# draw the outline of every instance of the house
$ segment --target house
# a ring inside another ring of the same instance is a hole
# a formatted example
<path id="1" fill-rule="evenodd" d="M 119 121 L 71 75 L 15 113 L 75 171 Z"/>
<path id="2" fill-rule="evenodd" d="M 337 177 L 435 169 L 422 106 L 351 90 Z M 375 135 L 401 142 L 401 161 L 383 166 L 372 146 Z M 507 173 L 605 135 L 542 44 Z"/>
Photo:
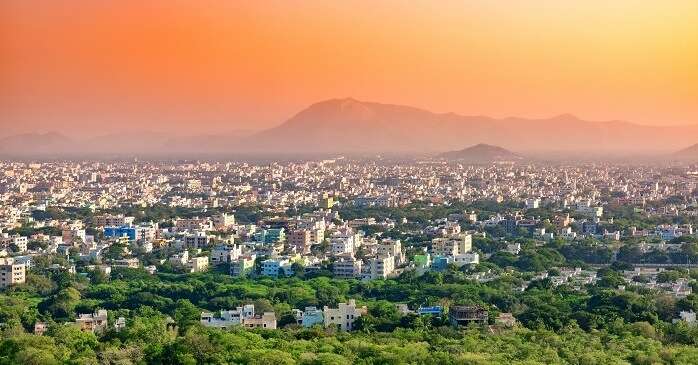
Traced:
<path id="1" fill-rule="evenodd" d="M 96 312 L 92 314 L 79 314 L 78 318 L 76 319 L 75 324 L 81 331 L 86 332 L 98 333 L 102 332 L 106 329 L 107 325 L 107 310 L 101 309 Z"/>
<path id="2" fill-rule="evenodd" d="M 322 310 L 314 306 L 305 307 L 305 311 L 296 310 L 296 317 L 297 323 L 302 325 L 304 327 L 311 327 L 315 325 L 324 325 L 324 316 Z"/>
<path id="3" fill-rule="evenodd" d="M 34 326 L 33 334 L 40 336 L 43 335 L 46 331 L 48 327 L 46 323 L 44 322 L 37 321 Z"/>
<path id="4" fill-rule="evenodd" d="M 276 318 L 274 312 L 265 312 L 260 315 L 255 313 L 254 305 L 248 304 L 233 310 L 220 310 L 220 317 L 214 317 L 212 313 L 204 312 L 201 313 L 200 322 L 203 326 L 225 329 L 235 326 L 240 325 L 247 328 L 261 328 L 276 329 Z"/>
<path id="5" fill-rule="evenodd" d="M 241 307 L 238 307 L 233 310 L 220 310 L 220 317 L 214 317 L 213 313 L 202 312 L 200 319 L 201 324 L 205 326 L 225 329 L 237 325 L 242 325 L 245 318 L 254 316 L 255 312 L 254 305 L 248 304 Z"/>
<path id="6" fill-rule="evenodd" d="M 679 317 L 678 319 L 674 319 L 673 318 L 672 323 L 676 323 L 682 321 L 687 323 L 687 324 L 692 326 L 697 324 L 696 319 L 696 313 L 692 311 L 682 311 L 679 313 Z"/>
<path id="7" fill-rule="evenodd" d="M 261 315 L 257 314 L 250 318 L 245 318 L 243 325 L 247 328 L 256 328 L 277 329 L 277 323 L 276 318 L 274 312 L 265 312 Z"/>
<path id="8" fill-rule="evenodd" d="M 454 326 L 466 326 L 471 323 L 486 324 L 488 320 L 488 313 L 486 309 L 480 306 L 454 306 L 449 309 L 449 322 Z"/>
<path id="9" fill-rule="evenodd" d="M 209 263 L 208 257 L 202 256 L 200 257 L 194 257 L 189 259 L 186 266 L 187 270 L 192 273 L 205 271 L 208 269 Z"/>
<path id="10" fill-rule="evenodd" d="M 256 255 L 252 254 L 238 257 L 237 260 L 232 261 L 230 267 L 230 276 L 244 276 L 248 274 L 254 267 L 255 262 L 256 258 Z"/>
<path id="11" fill-rule="evenodd" d="M 242 246 L 235 244 L 230 245 L 219 245 L 213 248 L 211 252 L 210 259 L 212 265 L 217 265 L 232 262 L 238 259 L 238 258 L 242 253 Z"/>
<path id="12" fill-rule="evenodd" d="M 270 259 L 272 258 L 262 261 L 262 274 L 267 276 L 276 277 L 281 273 L 286 276 L 290 276 L 293 275 L 293 271 L 290 260 L 286 259 Z"/>
<path id="13" fill-rule="evenodd" d="M 337 308 L 329 308 L 328 306 L 324 306 L 323 310 L 324 322 L 325 327 L 328 327 L 335 324 L 341 331 L 350 331 L 354 329 L 355 322 L 358 318 L 367 313 L 367 309 L 366 306 L 357 308 L 355 301 L 353 299 L 348 301 L 348 303 L 339 303 Z"/>

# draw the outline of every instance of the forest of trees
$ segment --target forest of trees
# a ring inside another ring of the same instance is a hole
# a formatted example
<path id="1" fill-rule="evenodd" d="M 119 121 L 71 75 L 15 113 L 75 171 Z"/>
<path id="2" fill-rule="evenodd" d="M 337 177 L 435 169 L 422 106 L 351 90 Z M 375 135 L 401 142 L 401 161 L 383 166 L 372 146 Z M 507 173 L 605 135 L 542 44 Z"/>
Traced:
<path id="1" fill-rule="evenodd" d="M 347 364 L 351 363 L 382 364 L 422 363 L 437 364 L 565 363 L 574 364 L 624 363 L 645 364 L 694 364 L 698 362 L 698 328 L 671 321 L 679 310 L 698 310 L 698 296 L 694 295 L 679 300 L 659 293 L 614 289 L 619 273 L 610 268 L 600 272 L 600 284 L 583 291 L 574 291 L 564 286 L 554 287 L 546 280 L 534 282 L 523 293 L 513 289 L 524 279 L 515 273 L 485 284 L 470 281 L 458 270 L 427 274 L 419 278 L 410 272 L 394 280 L 364 282 L 352 280 L 337 280 L 322 276 L 311 277 L 241 279 L 214 272 L 190 275 L 164 274 L 150 275 L 139 269 L 116 269 L 110 280 L 97 274 L 88 277 L 64 273 L 41 275 L 30 273 L 27 282 L 0 295 L 0 321 L 3 325 L 0 346 L 0 364 L 32 363 L 117 364 L 144 363 L 167 364 L 223 364 L 228 363 L 259 364 Z M 493 319 L 498 312 L 512 312 L 520 323 L 514 330 L 488 326 L 457 329 L 449 326 L 443 318 L 400 315 L 393 303 L 406 303 L 411 309 L 423 305 L 479 304 L 487 307 Z M 294 324 L 290 309 L 308 306 L 333 306 L 350 298 L 368 306 L 370 312 L 359 320 L 357 331 L 348 334 L 321 328 L 303 329 Z M 201 327 L 198 322 L 202 310 L 213 311 L 232 308 L 243 303 L 254 303 L 258 311 L 275 310 L 280 330 L 250 330 L 239 328 L 226 331 Z M 74 320 L 77 313 L 90 313 L 99 308 L 107 309 L 111 321 L 120 316 L 127 317 L 127 327 L 119 333 L 112 329 L 98 335 L 80 332 L 77 328 L 63 323 Z M 44 337 L 31 334 L 35 321 L 48 322 L 49 328 Z M 167 328 L 170 319 L 177 329 Z"/>

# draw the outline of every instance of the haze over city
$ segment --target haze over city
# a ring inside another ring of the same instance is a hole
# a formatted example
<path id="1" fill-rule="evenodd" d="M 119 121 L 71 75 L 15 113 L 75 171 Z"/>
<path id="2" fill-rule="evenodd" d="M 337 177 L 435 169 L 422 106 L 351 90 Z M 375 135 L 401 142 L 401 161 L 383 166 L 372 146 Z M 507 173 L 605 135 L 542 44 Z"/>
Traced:
<path id="1" fill-rule="evenodd" d="M 694 0 L 352 0 L 0 0 L 0 364 L 344 365 L 581 364 L 698 365 L 698 289 L 698 1 Z"/>
<path id="2" fill-rule="evenodd" d="M 404 105 L 434 112 L 495 118 L 515 117 L 507 123 L 522 125 L 520 118 L 554 120 L 561 115 L 560 138 L 578 127 L 565 125 L 565 114 L 587 121 L 623 121 L 652 126 L 695 125 L 698 121 L 698 4 L 694 1 L 639 2 L 625 1 L 438 2 L 363 1 L 347 3 L 318 1 L 253 3 L 205 1 L 125 1 L 115 2 L 10 0 L 0 3 L 3 58 L 0 67 L 1 136 L 53 132 L 82 141 L 105 135 L 164 135 L 168 138 L 211 135 L 228 136 L 234 139 L 278 126 L 313 104 L 326 100 L 350 98 L 367 102 Z M 696 128 L 662 131 L 665 141 L 652 143 L 653 132 L 627 132 L 632 127 L 621 125 L 601 137 L 612 144 L 616 132 L 619 150 L 632 147 L 627 138 L 639 138 L 652 151 L 672 152 L 698 142 Z M 505 148 L 544 150 L 537 139 L 512 142 L 503 138 Z M 414 151 L 443 151 L 460 147 L 454 143 L 443 146 L 427 141 Z M 549 124 L 523 128 L 536 132 L 550 131 Z M 389 143 L 385 149 L 403 151 L 402 145 Z M 358 121 L 344 117 L 349 129 Z M 430 126 L 435 120 L 412 120 Z M 467 143 L 498 142 L 492 138 Z M 402 122 L 388 118 L 397 127 Z"/>

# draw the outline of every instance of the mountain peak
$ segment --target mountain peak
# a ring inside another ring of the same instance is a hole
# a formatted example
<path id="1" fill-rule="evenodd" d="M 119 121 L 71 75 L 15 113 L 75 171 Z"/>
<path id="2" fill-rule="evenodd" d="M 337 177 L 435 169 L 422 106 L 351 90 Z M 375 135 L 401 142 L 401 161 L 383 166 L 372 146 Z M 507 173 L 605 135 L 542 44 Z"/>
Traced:
<path id="1" fill-rule="evenodd" d="M 473 145 L 474 150 L 496 150 L 496 145 L 474 144 L 480 142 L 504 145 L 521 150 L 542 149 L 577 151 L 590 149 L 619 150 L 656 149 L 679 143 L 693 142 L 690 137 L 698 132 L 698 127 L 681 127 L 682 132 L 677 134 L 678 128 L 640 126 L 632 123 L 616 123 L 587 121 L 570 114 L 538 119 L 512 117 L 500 119 L 483 116 L 465 116 L 453 113 L 436 113 L 410 106 L 359 100 L 353 97 L 329 99 L 312 104 L 279 126 L 260 132 L 248 141 L 240 144 L 238 148 L 248 150 L 313 153 L 318 152 L 346 153 L 395 152 L 414 152 L 433 153 L 446 150 L 456 150 L 465 145 Z M 513 157 L 504 151 L 490 152 L 492 155 Z"/>

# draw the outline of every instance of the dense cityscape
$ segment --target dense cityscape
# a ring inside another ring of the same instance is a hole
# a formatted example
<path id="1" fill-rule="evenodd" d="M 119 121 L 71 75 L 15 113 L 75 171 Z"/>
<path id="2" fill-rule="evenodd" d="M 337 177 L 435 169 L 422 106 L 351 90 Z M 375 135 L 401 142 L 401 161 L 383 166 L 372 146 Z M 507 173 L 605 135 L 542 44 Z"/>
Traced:
<path id="1" fill-rule="evenodd" d="M 476 164 L 433 158 L 393 160 L 340 158 L 278 162 L 164 161 L 154 160 L 2 161 L 0 183 L 0 363 L 303 363 L 572 363 L 657 363 L 688 364 L 698 362 L 698 294 L 698 237 L 694 231 L 698 210 L 698 173 L 695 166 L 592 163 L 497 162 Z"/>

